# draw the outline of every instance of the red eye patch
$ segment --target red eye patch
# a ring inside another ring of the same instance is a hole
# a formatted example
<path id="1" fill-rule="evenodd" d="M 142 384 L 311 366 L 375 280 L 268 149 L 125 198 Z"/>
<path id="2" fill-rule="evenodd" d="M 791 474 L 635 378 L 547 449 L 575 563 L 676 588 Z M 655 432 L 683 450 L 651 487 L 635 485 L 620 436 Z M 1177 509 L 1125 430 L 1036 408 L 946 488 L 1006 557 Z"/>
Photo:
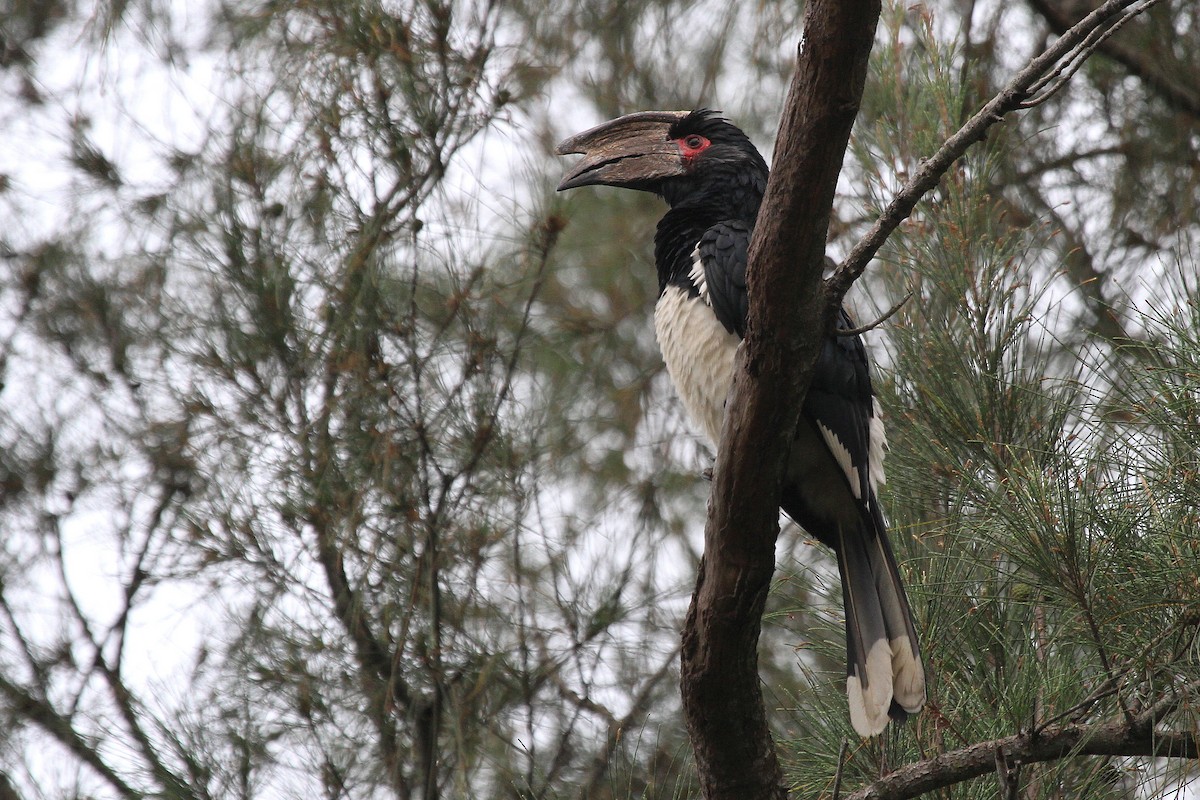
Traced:
<path id="1" fill-rule="evenodd" d="M 680 149 L 681 155 L 685 162 L 689 162 L 710 146 L 711 144 L 709 139 L 698 134 L 692 134 L 675 139 Z"/>

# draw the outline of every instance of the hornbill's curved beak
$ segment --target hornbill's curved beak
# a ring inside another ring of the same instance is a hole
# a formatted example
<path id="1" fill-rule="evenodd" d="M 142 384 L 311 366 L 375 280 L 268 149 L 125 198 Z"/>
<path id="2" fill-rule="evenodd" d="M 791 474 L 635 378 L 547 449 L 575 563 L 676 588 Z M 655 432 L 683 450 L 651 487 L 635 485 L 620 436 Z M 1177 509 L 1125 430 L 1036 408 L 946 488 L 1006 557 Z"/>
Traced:
<path id="1" fill-rule="evenodd" d="M 567 171 L 557 188 L 558 191 L 582 186 L 599 184 L 652 191 L 653 182 L 666 178 L 684 175 L 685 171 L 679 148 L 669 135 L 670 127 L 687 116 L 689 112 L 648 111 L 634 113 L 614 119 L 562 141 L 556 148 L 559 155 L 578 153 L 585 157 Z"/>

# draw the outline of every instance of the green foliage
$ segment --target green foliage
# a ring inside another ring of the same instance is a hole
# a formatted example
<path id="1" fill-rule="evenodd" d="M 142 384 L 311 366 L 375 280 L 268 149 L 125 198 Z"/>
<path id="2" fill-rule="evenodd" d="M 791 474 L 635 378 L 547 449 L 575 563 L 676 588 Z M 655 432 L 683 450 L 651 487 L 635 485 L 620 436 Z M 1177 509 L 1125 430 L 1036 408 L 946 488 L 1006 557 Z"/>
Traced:
<path id="1" fill-rule="evenodd" d="M 857 744 L 835 701 L 837 681 L 816 673 L 812 689 L 798 695 L 795 728 L 785 747 L 798 796 L 830 796 L 843 741 L 851 742 L 840 776 L 844 793 L 912 760 L 1057 723 L 1116 719 L 1167 691 L 1193 692 L 1200 672 L 1194 644 L 1200 600 L 1195 584 L 1197 487 L 1187 466 L 1194 462 L 1196 425 L 1186 405 L 1196 386 L 1195 291 L 1159 295 L 1148 314 L 1130 319 L 1155 345 L 1116 341 L 1097 347 L 1069 328 L 1080 292 L 1064 285 L 1062 272 L 1044 268 L 1054 260 L 1057 230 L 1024 224 L 1003 187 L 1014 160 L 1010 135 L 977 149 L 942 182 L 935 200 L 922 209 L 888 242 L 881 271 L 871 279 L 877 309 L 912 291 L 912 297 L 879 338 L 887 357 L 881 388 L 889 429 L 887 506 L 922 631 L 931 683 L 929 708 L 909 725 L 879 742 Z M 886 200 L 891 181 L 956 126 L 955 111 L 967 96 L 961 76 L 970 54 L 937 43 L 928 17 L 910 23 L 898 10 L 890 19 L 889 44 L 877 49 L 878 75 L 855 148 L 868 208 Z M 1133 797 L 1187 775 L 1179 766 L 1161 772 L 1121 759 L 1087 758 L 1023 767 L 1021 797 Z M 946 790 L 946 797 L 995 797 L 994 777 Z M 829 629 L 813 637 L 831 659 L 840 645 L 835 617 L 817 617 Z M 1039 148 L 1037 140 L 1023 143 L 1022 154 Z M 1184 729 L 1193 705 L 1180 714 Z M 895 177 L 883 165 L 901 165 Z"/>
<path id="2" fill-rule="evenodd" d="M 62 195 L 45 194 L 18 162 L 0 164 L 0 205 L 11 222 L 0 238 L 0 623 L 0 772 L 48 797 L 681 797 L 696 793 L 675 690 L 677 632 L 698 559 L 708 464 L 668 387 L 652 333 L 654 197 L 601 191 L 551 199 L 557 138 L 606 117 L 640 108 L 721 107 L 768 151 L 802 9 L 791 3 L 305 3 L 219 3 L 182 14 L 152 3 L 103 5 L 90 20 L 70 4 L 17 3 L 0 40 L 0 79 L 19 104 L 0 129 L 15 151 L 66 175 Z M 775 732 L 797 797 L 830 796 L 843 742 L 842 793 L 909 761 L 1062 720 L 1111 720 L 1174 689 L 1188 694 L 1170 723 L 1188 727 L 1195 708 L 1200 421 L 1200 299 L 1195 282 L 1197 123 L 1177 76 L 1197 74 L 1194 7 L 1166 1 L 1115 39 L 1128 53 L 1095 57 L 1063 94 L 996 129 L 895 235 L 852 297 L 861 323 L 911 291 L 902 312 L 870 336 L 891 441 L 886 502 L 924 639 L 932 702 L 909 726 L 871 743 L 853 739 L 844 708 L 840 597 L 829 557 L 788 528 L 759 655 Z M 887 7 L 831 233 L 832 251 L 845 250 L 899 185 L 1017 65 L 1050 24 L 1026 6 L 937 4 Z M 203 134 L 156 140 L 137 111 L 158 89 L 84 66 L 77 86 L 50 80 L 62 40 L 85 43 L 93 66 L 115 51 L 143 53 L 177 79 L 218 76 L 192 97 Z M 1182 772 L 1142 760 L 1085 758 L 1023 768 L 1022 797 L 1124 797 L 1168 791 Z M 945 790 L 944 797 L 995 797 L 992 777 Z"/>

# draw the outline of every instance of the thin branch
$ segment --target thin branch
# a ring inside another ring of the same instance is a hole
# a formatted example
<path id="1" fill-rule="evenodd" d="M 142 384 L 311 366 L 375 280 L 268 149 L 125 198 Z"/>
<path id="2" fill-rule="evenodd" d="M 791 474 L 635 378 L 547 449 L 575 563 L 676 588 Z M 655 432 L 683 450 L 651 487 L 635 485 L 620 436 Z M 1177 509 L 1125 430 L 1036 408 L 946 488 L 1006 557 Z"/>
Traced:
<path id="1" fill-rule="evenodd" d="M 1107 28 L 1098 28 L 1090 33 L 1082 44 L 1062 63 L 1055 69 L 1037 81 L 1030 88 L 1030 93 L 1036 95 L 1018 105 L 1022 109 L 1028 109 L 1043 103 L 1060 90 L 1099 47 L 1135 17 L 1157 4 L 1160 0 L 1140 0 L 1141 6 L 1118 18 Z"/>
<path id="2" fill-rule="evenodd" d="M 167 766 L 144 727 L 139 711 L 141 705 L 121 675 L 121 652 L 123 647 L 125 627 L 139 589 L 143 584 L 147 574 L 141 568 L 149 551 L 161 512 L 170 503 L 175 493 L 167 491 L 161 499 L 152 518 L 150 530 L 137 554 L 129 583 L 125 587 L 123 605 L 114 624 L 103 638 L 98 636 L 71 586 L 66 570 L 65 546 L 63 541 L 60 522 L 55 524 L 56 564 L 59 579 L 67 606 L 92 652 L 92 665 L 83 671 L 85 675 L 98 672 L 102 678 L 112 701 L 150 771 L 165 792 L 180 798 L 194 796 L 187 784 Z M 115 636 L 118 645 L 110 663 L 104 652 L 105 645 Z"/>
<path id="3" fill-rule="evenodd" d="M 440 499 L 436 511 L 439 516 L 446 501 L 457 504 L 466 488 L 463 478 L 471 478 L 499 428 L 499 417 L 512 392 L 516 370 L 526 337 L 531 331 L 534 306 L 541 294 L 550 262 L 550 258 L 563 228 L 563 220 L 556 216 L 550 216 L 535 225 L 532 253 L 532 284 L 525 300 L 520 323 L 515 333 L 512 349 L 504 366 L 504 374 L 486 417 L 478 426 L 471 456 L 463 466 L 449 478 L 451 483 L 458 482 L 460 493 L 451 499 L 445 495 Z"/>
<path id="4" fill-rule="evenodd" d="M 0 672 L 0 694 L 18 715 L 36 725 L 81 761 L 91 767 L 119 796 L 128 800 L 141 800 L 145 795 L 124 781 L 114 768 L 101 758 L 96 748 L 75 730 L 70 721 L 57 712 L 48 702 L 35 697 L 23 688 L 11 682 Z"/>
<path id="5" fill-rule="evenodd" d="M 1098 686 L 1086 697 L 1074 705 L 1046 719 L 1032 729 L 1032 735 L 1037 736 L 1045 729 L 1063 720 L 1069 719 L 1073 723 L 1079 722 L 1099 701 L 1120 691 L 1122 681 L 1145 662 L 1150 653 L 1173 634 L 1179 631 L 1182 625 L 1178 623 L 1167 627 L 1153 637 L 1135 654 L 1128 657 Z"/>
<path id="6" fill-rule="evenodd" d="M 1039 735 L 1043 731 L 1060 721 L 1066 719 L 1077 721 L 1087 714 L 1099 701 L 1114 695 L 1120 691 L 1120 681 L 1130 670 L 1126 670 L 1121 673 L 1108 678 L 1094 691 L 1082 700 L 1068 708 L 1042 721 L 1031 729 L 1034 735 Z"/>
<path id="7" fill-rule="evenodd" d="M 628 713 L 619 720 L 610 717 L 608 735 L 604 745 L 594 758 L 591 769 L 579 796 L 583 800 L 587 800 L 597 795 L 600 783 L 607 773 L 612 759 L 612 755 L 623 734 L 636 719 L 646 714 L 650 704 L 654 690 L 670 672 L 679 655 L 679 649 L 675 648 L 667 657 L 659 668 L 647 680 L 637 695 Z"/>
<path id="8" fill-rule="evenodd" d="M 855 336 L 869 331 L 877 327 L 885 322 L 901 309 L 911 298 L 915 291 L 911 290 L 887 311 L 873 322 L 859 327 L 848 329 L 836 329 L 832 332 L 839 336 Z"/>
<path id="9" fill-rule="evenodd" d="M 1099 51 L 1124 67 L 1173 108 L 1200 120 L 1200 93 L 1195 84 L 1178 78 L 1186 78 L 1186 74 L 1157 63 L 1149 50 L 1125 45 L 1120 42 L 1107 39 L 1100 44 Z M 1052 0 L 1029 0 L 1031 6 L 1045 18 L 1057 33 L 1071 28 L 1073 22 L 1071 15 Z"/>
<path id="10" fill-rule="evenodd" d="M 477 424 L 471 453 L 466 462 L 453 472 L 437 469 L 441 478 L 436 501 L 426 519 L 426 549 L 425 553 L 429 618 L 427 623 L 431 640 L 429 671 L 432 677 L 432 696 L 423 704 L 418 719 L 417 749 L 424 774 L 424 800 L 436 800 L 440 795 L 437 766 L 440 756 L 438 749 L 445 691 L 442 657 L 442 614 L 441 609 L 439 531 L 443 524 L 446 509 L 458 505 L 469 488 L 470 481 L 495 437 L 501 413 L 511 393 L 519 359 L 532 322 L 534 306 L 544 284 L 551 254 L 562 229 L 562 221 L 556 217 L 549 217 L 536 226 L 534 248 L 535 264 L 533 282 L 526 300 L 512 350 L 505 364 L 504 376 L 486 417 Z M 466 388 L 468 373 L 464 372 L 462 380 L 450 393 L 444 407 L 449 406 L 459 391 Z M 450 326 L 447 320 L 442 330 Z"/>
<path id="11" fill-rule="evenodd" d="M 1061 62 L 1069 62 L 1085 49 L 1093 32 L 1119 22 L 1117 18 L 1131 6 L 1143 4 L 1128 13 L 1128 17 L 1140 13 L 1147 7 L 1146 0 L 1109 0 L 1067 31 L 1011 79 L 1006 86 L 989 101 L 924 162 L 882 212 L 871 229 L 854 247 L 826 283 L 826 299 L 832 308 L 839 307 L 846 292 L 898 225 L 910 216 L 918 201 L 935 186 L 954 163 L 974 144 L 984 139 L 988 130 L 1029 99 L 1031 89 L 1048 74 L 1053 73 Z"/>
<path id="12" fill-rule="evenodd" d="M 317 536 L 317 560 L 324 574 L 333 602 L 335 615 L 350 638 L 361 671 L 359 676 L 365 698 L 369 703 L 370 715 L 380 738 L 379 747 L 391 779 L 402 798 L 410 794 L 399 757 L 398 739 L 389 706 L 393 702 L 407 713 L 413 711 L 416 705 L 409 689 L 398 673 L 392 668 L 393 657 L 371 628 L 360 599 L 349 581 L 333 523 L 323 508 L 315 507 L 310 510 L 309 521 Z"/>
<path id="13" fill-rule="evenodd" d="M 1125 145 L 1117 144 L 1102 146 L 1084 150 L 1072 150 L 1054 158 L 1031 165 L 1029 168 L 1016 170 L 1006 185 L 1014 187 L 1020 187 L 1049 172 L 1068 169 L 1074 171 L 1076 164 L 1084 161 L 1112 156 L 1126 155 L 1129 148 Z"/>
<path id="14" fill-rule="evenodd" d="M 412 795 L 400 754 L 401 750 L 391 707 L 393 702 L 405 712 L 416 714 L 420 711 L 409 688 L 393 666 L 400 653 L 372 628 L 362 601 L 345 570 L 344 553 L 338 535 L 338 526 L 331 510 L 315 500 L 307 511 L 307 521 L 316 536 L 316 559 L 325 578 L 333 604 L 334 615 L 350 639 L 359 668 L 358 676 L 362 693 L 368 705 L 369 715 L 379 737 L 378 748 L 389 778 L 401 799 Z M 325 474 L 334 458 L 333 407 L 338 370 L 328 363 L 323 380 L 323 403 L 319 417 L 318 436 L 308 457 L 307 478 L 315 487 L 327 480 Z"/>
<path id="15" fill-rule="evenodd" d="M 839 748 L 838 762 L 833 784 L 832 800 L 839 800 L 840 796 L 844 771 L 848 749 L 848 740 L 844 737 Z"/>
<path id="16" fill-rule="evenodd" d="M 25 663 L 36 683 L 39 696 L 45 697 L 47 693 L 48 681 L 45 665 L 35 656 L 33 649 L 4 593 L 4 584 L 0 578 L 0 613 L 6 623 L 10 634 L 18 643 Z"/>
<path id="17" fill-rule="evenodd" d="M 998 750 L 1011 763 L 1030 763 L 1050 761 L 1070 756 L 1111 756 L 1197 759 L 1200 755 L 1200 739 L 1194 731 L 1160 731 L 1156 727 L 1163 719 L 1178 708 L 1185 698 L 1200 688 L 1200 682 L 1193 682 L 1165 696 L 1145 710 L 1131 718 L 1087 725 L 1077 724 L 1049 727 L 1037 733 L 1025 733 L 975 744 L 907 765 L 849 795 L 845 800 L 903 800 L 979 777 L 997 769 Z"/>
<path id="18" fill-rule="evenodd" d="M 563 677 L 560 670 L 556 668 L 549 673 L 548 680 L 554 687 L 561 698 L 580 710 L 588 712 L 604 721 L 610 731 L 618 727 L 620 723 L 614 713 L 605 705 L 587 696 L 582 695 L 571 687 Z"/>
<path id="19" fill-rule="evenodd" d="M 1009 766 L 1003 747 L 997 747 L 995 751 L 995 765 L 999 787 L 999 794 L 1000 800 L 1017 800 L 1019 788 L 1019 783 Z"/>

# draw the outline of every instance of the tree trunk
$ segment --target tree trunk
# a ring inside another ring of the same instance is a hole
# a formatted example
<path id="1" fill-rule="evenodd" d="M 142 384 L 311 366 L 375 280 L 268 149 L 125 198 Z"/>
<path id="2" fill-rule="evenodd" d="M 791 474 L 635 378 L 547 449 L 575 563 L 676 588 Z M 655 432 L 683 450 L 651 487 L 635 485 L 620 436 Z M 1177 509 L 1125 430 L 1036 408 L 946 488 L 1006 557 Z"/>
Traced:
<path id="1" fill-rule="evenodd" d="M 744 800 L 785 797 L 787 793 L 767 722 L 757 667 L 757 645 L 765 602 L 773 571 L 780 491 L 785 461 L 818 350 L 830 322 L 822 284 L 825 242 L 836 183 L 863 88 L 880 5 L 873 0 L 810 0 L 806 8 L 797 68 L 789 92 L 774 153 L 773 168 L 751 244 L 748 276 L 750 309 L 747 334 L 738 359 L 715 472 L 705 537 L 705 553 L 684 627 L 681 682 L 685 714 L 704 797 Z"/>

